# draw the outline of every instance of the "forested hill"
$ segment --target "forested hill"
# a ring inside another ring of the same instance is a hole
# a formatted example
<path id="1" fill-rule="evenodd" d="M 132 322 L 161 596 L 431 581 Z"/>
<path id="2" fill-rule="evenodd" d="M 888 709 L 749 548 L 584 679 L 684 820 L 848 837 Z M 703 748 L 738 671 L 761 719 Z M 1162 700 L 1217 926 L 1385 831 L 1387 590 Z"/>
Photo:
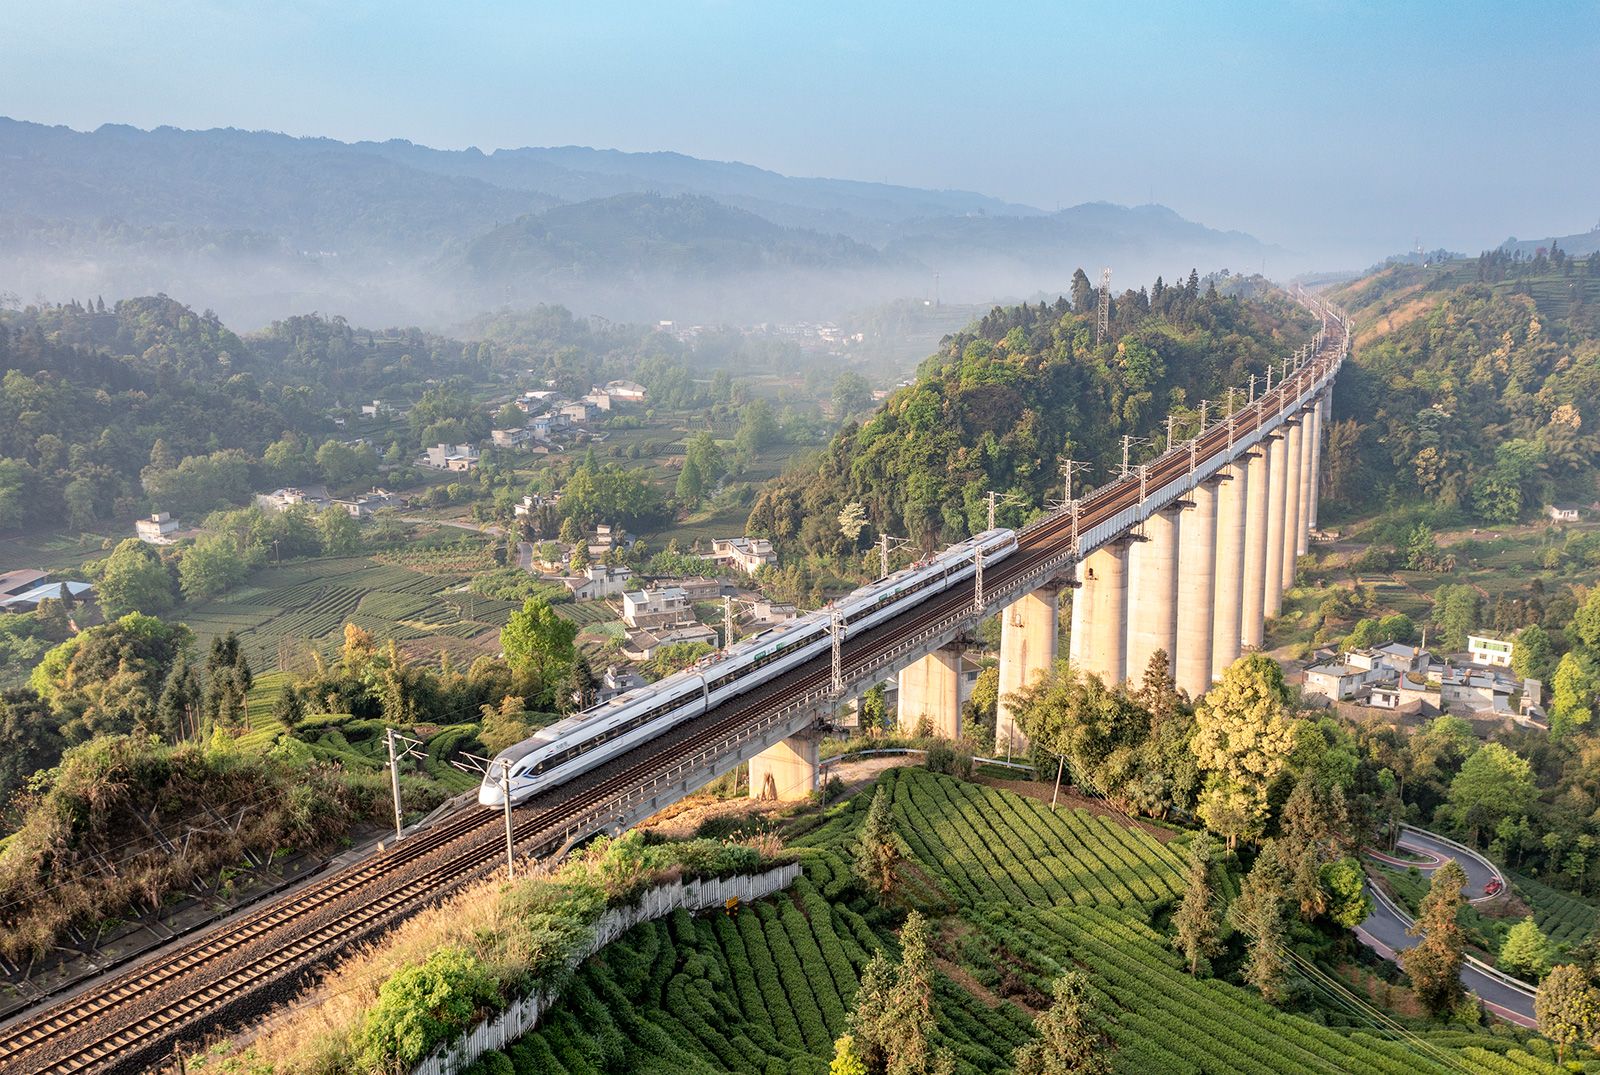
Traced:
<path id="1" fill-rule="evenodd" d="M 1552 500 L 1594 501 L 1600 464 L 1600 255 L 1576 261 L 1557 250 L 1553 256 L 1524 257 L 1501 250 L 1431 266 L 1395 265 L 1331 293 L 1352 314 L 1356 328 L 1354 362 L 1338 379 L 1324 480 L 1334 507 L 1373 508 L 1390 501 L 1422 500 L 1472 520 L 1500 524 L 1529 518 Z"/>
<path id="2" fill-rule="evenodd" d="M 748 519 L 751 533 L 768 535 L 789 549 L 834 562 L 875 540 L 878 532 L 907 537 L 925 550 L 985 528 L 987 490 L 1016 495 L 999 513 L 1000 522 L 1014 526 L 1049 497 L 1061 495 L 1060 461 L 1071 457 L 1092 463 L 1085 479 L 1100 485 L 1112 478 L 1121 459 L 1121 437 L 1126 433 L 1149 441 L 1133 455 L 1135 463 L 1159 453 L 1168 413 L 1178 416 L 1180 437 L 1195 426 L 1194 410 L 1202 399 L 1215 399 L 1304 343 L 1314 328 L 1309 318 L 1280 293 L 1249 300 L 1230 296 L 1259 289 L 1259 280 L 1224 279 L 1221 292 L 1192 273 L 1181 285 L 1127 291 L 1113 301 L 1110 339 L 1095 343 L 1095 291 L 1080 271 L 1070 300 L 998 309 L 951 338 L 922 366 L 914 383 L 896 392 L 868 422 L 843 429 L 814 464 L 786 475 L 764 490 Z M 854 543 L 843 538 L 838 516 L 851 501 L 863 505 L 869 525 Z"/>

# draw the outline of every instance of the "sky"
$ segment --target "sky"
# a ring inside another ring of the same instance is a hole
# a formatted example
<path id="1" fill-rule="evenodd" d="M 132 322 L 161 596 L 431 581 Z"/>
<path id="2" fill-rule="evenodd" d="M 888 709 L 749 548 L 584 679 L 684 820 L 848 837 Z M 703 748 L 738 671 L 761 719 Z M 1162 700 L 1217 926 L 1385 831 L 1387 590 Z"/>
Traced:
<path id="1" fill-rule="evenodd" d="M 1504 240 L 1585 231 L 1600 221 L 1600 0 L 1517 3 L 1295 0 L 1101 3 L 946 2 L 740 3 L 724 0 L 557 3 L 505 0 L 7 0 L 0 44 L 0 115 L 88 130 L 104 123 L 262 129 L 351 140 L 399 137 L 442 148 L 574 144 L 742 161 L 781 172 L 974 190 L 1047 209 L 1100 199 L 1129 205 L 1155 200 L 1213 227 L 1241 230 L 1340 267 L 1357 267 L 1414 244 L 1474 252 Z"/>

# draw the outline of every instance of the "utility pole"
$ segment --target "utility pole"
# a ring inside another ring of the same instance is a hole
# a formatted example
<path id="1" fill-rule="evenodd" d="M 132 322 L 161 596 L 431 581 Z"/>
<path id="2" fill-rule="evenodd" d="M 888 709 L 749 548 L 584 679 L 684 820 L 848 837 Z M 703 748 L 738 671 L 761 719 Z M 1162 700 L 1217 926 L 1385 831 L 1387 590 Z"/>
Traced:
<path id="1" fill-rule="evenodd" d="M 1203 435 L 1207 426 L 1209 401 L 1204 399 L 1200 402 L 1200 422 L 1199 435 Z"/>
<path id="2" fill-rule="evenodd" d="M 1165 451 L 1170 452 L 1173 446 L 1174 428 L 1175 417 L 1169 413 L 1166 419 L 1166 444 Z"/>
<path id="3" fill-rule="evenodd" d="M 403 820 L 400 781 L 398 766 L 400 759 L 407 757 L 423 757 L 419 750 L 422 745 L 420 740 L 407 736 L 391 727 L 385 729 L 385 736 L 391 780 L 394 818 L 397 844 L 403 837 Z"/>
<path id="4" fill-rule="evenodd" d="M 1051 803 L 1052 813 L 1056 810 L 1064 767 L 1064 755 L 1058 755 L 1058 771 L 1056 777 L 1054 790 Z"/>
<path id="5" fill-rule="evenodd" d="M 890 562 L 889 558 L 891 553 L 910 544 L 909 539 L 892 538 L 886 533 L 880 533 L 878 544 L 880 563 L 880 578 L 889 576 L 890 570 Z"/>
<path id="6" fill-rule="evenodd" d="M 1138 468 L 1139 490 L 1139 500 L 1142 505 L 1146 499 L 1147 491 L 1148 464 L 1141 464 Z"/>
<path id="7" fill-rule="evenodd" d="M 1005 494 L 998 494 L 992 490 L 986 492 L 988 530 L 994 530 L 996 525 L 997 504 L 1001 501 L 1009 501 L 1017 499 L 1016 494 L 1009 493 Z"/>
<path id="8" fill-rule="evenodd" d="M 1258 376 L 1252 374 L 1249 379 L 1249 393 L 1248 404 L 1253 405 L 1255 401 L 1255 384 Z"/>
<path id="9" fill-rule="evenodd" d="M 733 638 L 732 598 L 725 595 L 723 604 L 724 624 L 723 646 L 724 650 L 731 646 Z"/>
<path id="10" fill-rule="evenodd" d="M 974 610 L 976 614 L 981 615 L 983 607 L 983 550 L 980 544 L 975 551 L 975 589 Z"/>
<path id="11" fill-rule="evenodd" d="M 833 693 L 837 696 L 843 694 L 844 684 L 842 665 L 842 622 L 836 605 L 830 605 L 830 621 L 832 637 L 832 677 Z"/>
<path id="12" fill-rule="evenodd" d="M 512 814 L 511 782 L 510 777 L 511 763 L 509 759 L 501 758 L 499 762 L 501 773 L 501 786 L 503 794 L 507 860 L 507 879 L 512 882 L 515 878 L 514 834 Z"/>

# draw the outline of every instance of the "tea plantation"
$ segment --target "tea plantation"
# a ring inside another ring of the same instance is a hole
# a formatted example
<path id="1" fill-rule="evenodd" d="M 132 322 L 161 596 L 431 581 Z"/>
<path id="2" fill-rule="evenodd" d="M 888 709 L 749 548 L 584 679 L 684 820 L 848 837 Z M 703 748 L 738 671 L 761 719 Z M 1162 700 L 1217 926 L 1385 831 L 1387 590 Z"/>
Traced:
<path id="1" fill-rule="evenodd" d="M 788 842 L 806 864 L 806 875 L 789 890 L 758 905 L 696 919 L 685 913 L 639 927 L 586 963 L 536 1032 L 478 1063 L 473 1075 L 594 1075 L 600 1073 L 827 1075 L 833 1040 L 844 1031 L 861 972 L 874 949 L 896 947 L 894 928 L 905 906 L 919 907 L 933 919 L 937 1022 L 932 1041 L 953 1051 L 961 1075 L 1006 1072 L 1015 1048 L 1030 1037 L 1033 1013 L 1046 1003 L 1050 979 L 1069 967 L 1086 971 L 1091 983 L 1093 1022 L 1114 1047 L 1110 1060 L 1118 1075 L 1346 1073 L 1401 1075 L 1438 1072 L 1556 1073 L 1556 1065 L 1527 1051 L 1518 1037 L 1463 1031 L 1414 1033 L 1389 1026 L 1336 1026 L 1272 1008 L 1253 992 L 1214 978 L 1192 978 L 1157 923 L 1182 890 L 1182 861 L 1190 834 L 1134 827 L 1084 810 L 1061 809 L 1003 790 L 913 768 L 889 770 L 878 781 L 891 794 L 902 853 L 893 911 L 881 908 L 861 891 L 850 869 L 852 846 L 873 789 L 792 824 Z"/>

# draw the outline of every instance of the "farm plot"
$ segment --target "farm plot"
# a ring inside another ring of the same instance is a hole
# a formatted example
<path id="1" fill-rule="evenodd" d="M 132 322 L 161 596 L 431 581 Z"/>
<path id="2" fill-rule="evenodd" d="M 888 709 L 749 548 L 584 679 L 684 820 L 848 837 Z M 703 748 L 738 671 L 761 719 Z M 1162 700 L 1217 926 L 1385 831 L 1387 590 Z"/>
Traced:
<path id="1" fill-rule="evenodd" d="M 459 592 L 465 577 L 455 574 L 435 575 L 359 557 L 344 557 L 260 568 L 237 590 L 223 598 L 185 608 L 181 617 L 194 631 L 201 646 L 231 630 L 237 633 L 247 659 L 257 672 L 280 667 L 285 655 L 310 650 L 329 653 L 339 646 L 346 622 L 369 631 L 380 642 L 392 639 L 405 644 L 409 652 L 426 654 L 448 651 L 455 656 L 469 655 L 474 645 L 465 641 L 499 630 L 517 605 Z"/>
<path id="2" fill-rule="evenodd" d="M 1569 946 L 1577 945 L 1592 931 L 1600 912 L 1594 904 L 1521 875 L 1511 875 L 1512 887 L 1529 904 L 1539 929 L 1553 942 Z"/>
<path id="3" fill-rule="evenodd" d="M 827 1074 L 833 1039 L 843 1032 L 862 969 L 879 943 L 855 911 L 830 904 L 806 878 L 790 892 L 739 911 L 736 917 L 718 915 L 696 918 L 681 910 L 669 919 L 640 926 L 587 962 L 538 1030 L 506 1049 L 516 1073 L 627 1072 L 643 1075 L 695 1075 L 725 1072 Z M 955 1050 L 962 1075 L 1004 1070 L 1012 1048 L 1028 1036 L 1028 1016 L 1009 1004 L 991 1011 L 943 980 L 937 990 L 942 1018 L 937 1040 Z"/>
<path id="4" fill-rule="evenodd" d="M 1179 851 L 1168 848 L 1144 832 L 1082 810 L 1051 811 L 1047 805 L 1025 797 L 913 768 L 890 770 L 883 779 L 893 791 L 897 831 L 921 865 L 937 876 L 948 895 L 963 905 L 975 906 L 994 901 L 1046 907 L 1061 902 L 1080 904 L 1152 904 L 1170 900 L 1180 894 L 1182 861 Z"/>
<path id="5" fill-rule="evenodd" d="M 1433 1050 L 1420 1052 L 1414 1045 L 1359 1031 L 1340 1031 L 1272 1008 L 1252 992 L 1215 979 L 1191 978 L 1165 938 L 1147 925 L 1138 911 L 1099 907 L 1076 907 L 1053 910 L 1006 909 L 992 926 L 1014 950 L 1025 952 L 1050 975 L 1074 965 L 1089 969 L 1099 1027 L 1119 1046 L 1113 1061 L 1118 1072 L 1247 1072 L 1259 1075 L 1321 1072 L 1330 1075 L 1411 1075 L 1418 1072 L 1458 1071 Z M 1459 1047 L 1449 1050 L 1472 1070 L 1495 1072 L 1557 1072 L 1555 1065 L 1517 1049 L 1515 1042 L 1487 1035 L 1462 1035 Z"/>

